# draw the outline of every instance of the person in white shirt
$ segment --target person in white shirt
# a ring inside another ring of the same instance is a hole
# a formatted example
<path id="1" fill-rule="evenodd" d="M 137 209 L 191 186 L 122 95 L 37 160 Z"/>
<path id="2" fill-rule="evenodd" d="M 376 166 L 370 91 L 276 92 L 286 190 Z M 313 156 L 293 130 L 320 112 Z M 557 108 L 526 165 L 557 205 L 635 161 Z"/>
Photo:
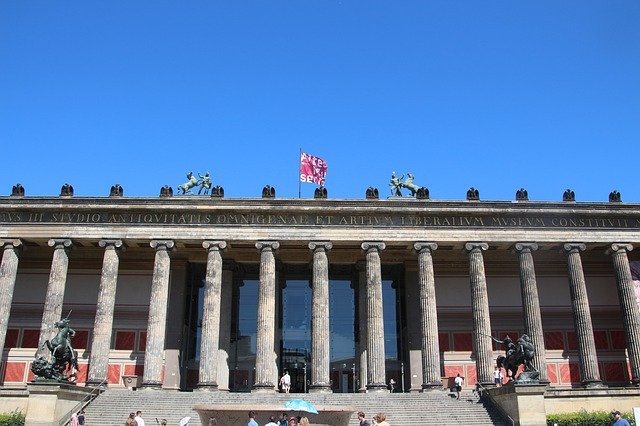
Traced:
<path id="1" fill-rule="evenodd" d="M 280 380 L 280 384 L 283 392 L 285 393 L 289 393 L 291 383 L 291 379 L 289 374 L 286 370 L 285 373 Z"/>
<path id="2" fill-rule="evenodd" d="M 460 398 L 460 393 L 462 389 L 463 380 L 462 376 L 461 378 L 459 373 L 458 373 L 454 381 L 455 381 L 455 385 L 457 397 L 458 401 Z"/>
<path id="3" fill-rule="evenodd" d="M 145 426 L 145 423 L 141 416 L 142 412 L 143 411 L 137 411 L 135 416 L 134 419 L 136 422 L 137 426 Z"/>
<path id="4" fill-rule="evenodd" d="M 264 426 L 278 426 L 278 425 L 275 421 L 275 416 L 270 416 L 269 418 L 269 422 Z"/>

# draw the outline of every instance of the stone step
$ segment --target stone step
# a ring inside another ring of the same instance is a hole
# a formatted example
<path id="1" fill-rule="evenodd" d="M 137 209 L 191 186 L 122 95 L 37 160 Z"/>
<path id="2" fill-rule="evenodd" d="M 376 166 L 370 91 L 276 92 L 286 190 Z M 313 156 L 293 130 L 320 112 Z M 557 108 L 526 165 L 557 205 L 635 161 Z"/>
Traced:
<path id="1" fill-rule="evenodd" d="M 87 422 L 93 426 L 110 426 L 123 424 L 129 413 L 141 410 L 147 425 L 152 426 L 160 419 L 166 418 L 169 425 L 177 425 L 181 417 L 192 416 L 192 425 L 200 425 L 198 414 L 191 408 L 196 405 L 210 403 L 234 405 L 282 404 L 289 399 L 301 398 L 318 405 L 340 405 L 353 407 L 357 411 L 364 411 L 369 419 L 376 413 L 381 411 L 385 413 L 390 424 L 396 426 L 406 426 L 430 424 L 448 424 L 453 423 L 485 425 L 503 424 L 502 420 L 479 403 L 473 393 L 464 394 L 460 401 L 453 399 L 443 392 L 435 392 L 420 394 L 276 394 L 231 393 L 217 392 L 183 392 L 147 390 L 133 391 L 114 389 L 108 389 L 86 408 Z M 357 418 L 354 411 L 348 426 L 358 426 Z M 266 419 L 258 418 L 260 424 L 266 423 Z M 274 411 L 273 415 L 280 414 Z"/>

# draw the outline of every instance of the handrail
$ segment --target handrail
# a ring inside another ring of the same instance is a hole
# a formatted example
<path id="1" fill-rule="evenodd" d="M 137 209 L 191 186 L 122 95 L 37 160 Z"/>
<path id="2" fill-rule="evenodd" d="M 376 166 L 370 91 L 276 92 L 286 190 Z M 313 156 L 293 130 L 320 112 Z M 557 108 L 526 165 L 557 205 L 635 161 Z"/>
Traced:
<path id="1" fill-rule="evenodd" d="M 488 391 L 489 390 L 480 383 L 476 383 L 476 389 L 481 399 L 488 400 L 491 406 L 495 408 L 500 414 L 504 418 L 508 419 L 511 423 L 512 426 L 515 426 L 515 422 L 512 417 L 510 417 L 502 407 L 497 403 L 493 397 Z"/>
<path id="2" fill-rule="evenodd" d="M 65 426 L 69 424 L 71 420 L 71 415 L 75 412 L 77 412 L 84 408 L 104 390 L 103 387 L 107 381 L 107 378 L 105 378 L 97 385 L 93 387 L 92 391 L 88 394 L 80 401 L 70 410 L 65 414 L 59 422 L 59 426 Z"/>

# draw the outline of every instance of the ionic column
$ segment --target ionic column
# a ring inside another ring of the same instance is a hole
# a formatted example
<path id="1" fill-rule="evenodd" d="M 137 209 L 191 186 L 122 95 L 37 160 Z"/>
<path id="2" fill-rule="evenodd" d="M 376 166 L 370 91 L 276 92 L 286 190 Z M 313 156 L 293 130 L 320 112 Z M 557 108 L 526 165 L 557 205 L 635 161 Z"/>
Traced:
<path id="1" fill-rule="evenodd" d="M 366 254 L 367 300 L 367 390 L 375 392 L 386 391 L 385 350 L 384 329 L 382 279 L 381 269 L 380 252 L 385 249 L 385 244 L 381 242 L 364 242 L 361 246 Z"/>
<path id="2" fill-rule="evenodd" d="M 121 240 L 99 240 L 99 246 L 104 248 L 103 263 L 94 323 L 90 362 L 87 384 L 92 385 L 98 385 L 107 379 L 108 366 L 116 293 L 119 268 L 119 259 L 120 253 L 124 248 Z"/>
<path id="3" fill-rule="evenodd" d="M 360 393 L 366 392 L 366 387 L 368 379 L 367 358 L 367 290 L 366 263 L 361 261 L 356 264 L 358 272 L 358 298 L 357 302 L 358 306 L 358 331 L 359 335 L 358 348 L 358 378 L 359 382 L 358 391 Z"/>
<path id="4" fill-rule="evenodd" d="M 62 309 L 68 269 L 68 252 L 72 246 L 72 241 L 69 239 L 50 239 L 47 244 L 54 249 L 52 262 L 45 301 L 38 347 L 36 352 L 36 356 L 43 356 L 48 359 L 49 353 L 48 349 L 44 347 L 44 342 L 54 336 L 55 332 L 55 322 L 61 319 Z"/>
<path id="5" fill-rule="evenodd" d="M 609 253 L 612 255 L 614 268 L 616 275 L 616 281 L 627 345 L 627 349 L 631 368 L 631 382 L 636 385 L 640 384 L 640 311 L 637 304 L 636 299 L 627 252 L 633 249 L 632 244 L 612 244 Z"/>
<path id="6" fill-rule="evenodd" d="M 532 252 L 538 249 L 537 243 L 516 243 L 514 249 L 518 255 L 520 276 L 522 305 L 523 305 L 523 316 L 525 332 L 531 339 L 535 350 L 534 354 L 533 365 L 539 372 L 539 378 L 540 382 L 549 383 L 547 372 L 546 359 L 541 314 L 534 263 Z"/>
<path id="7" fill-rule="evenodd" d="M 150 300 L 143 380 L 142 387 L 157 388 L 162 387 L 162 370 L 165 340 L 170 273 L 170 252 L 174 247 L 174 240 L 152 240 L 149 245 L 156 250 Z"/>
<path id="8" fill-rule="evenodd" d="M 4 348 L 14 290 L 18 267 L 19 257 L 24 246 L 20 239 L 2 239 L 0 242 L 0 247 L 4 247 L 3 252 L 2 261 L 0 265 L 0 351 Z"/>
<path id="9" fill-rule="evenodd" d="M 238 268 L 234 261 L 223 261 L 223 268 L 220 313 L 220 323 L 217 378 L 218 390 L 229 392 L 229 361 L 231 345 L 231 324 L 234 271 Z"/>
<path id="10" fill-rule="evenodd" d="M 223 260 L 221 254 L 228 244 L 224 241 L 205 241 L 201 244 L 208 252 L 204 289 L 203 313 L 202 326 L 198 389 L 217 390 L 218 386 L 217 380 L 218 354 L 220 330 L 220 314 Z"/>
<path id="11" fill-rule="evenodd" d="M 418 254 L 418 275 L 420 302 L 421 345 L 422 353 L 422 372 L 423 380 L 422 387 L 423 391 L 442 387 L 440 368 L 440 351 L 439 347 L 435 283 L 433 265 L 432 252 L 438 248 L 436 242 L 418 242 L 414 244 L 414 249 Z"/>
<path id="12" fill-rule="evenodd" d="M 330 336 L 329 317 L 330 313 L 329 304 L 329 269 L 327 253 L 332 247 L 332 242 L 310 242 L 308 246 L 313 252 L 312 310 L 312 337 L 311 360 L 312 367 L 310 392 L 332 392 L 330 380 Z"/>
<path id="13" fill-rule="evenodd" d="M 563 249 L 568 258 L 568 271 L 569 283 L 574 322 L 577 340 L 579 361 L 582 382 L 583 386 L 588 387 L 601 386 L 601 380 L 599 374 L 597 356 L 586 286 L 580 254 L 579 252 L 586 250 L 586 245 L 579 243 L 568 243 L 563 245 Z"/>
<path id="14" fill-rule="evenodd" d="M 493 386 L 493 379 L 491 335 L 491 329 L 487 288 L 484 264 L 482 251 L 488 249 L 488 244 L 477 242 L 465 243 L 465 249 L 468 251 L 470 260 L 470 281 L 474 335 L 473 341 L 476 358 L 477 381 L 483 385 Z"/>
<path id="15" fill-rule="evenodd" d="M 279 247 L 279 243 L 274 241 L 263 241 L 256 243 L 256 248 L 261 252 L 258 302 L 256 347 L 255 380 L 253 391 L 265 391 L 274 392 L 276 384 L 273 379 L 273 370 L 275 362 L 274 342 L 275 336 L 276 294 L 275 252 Z"/>

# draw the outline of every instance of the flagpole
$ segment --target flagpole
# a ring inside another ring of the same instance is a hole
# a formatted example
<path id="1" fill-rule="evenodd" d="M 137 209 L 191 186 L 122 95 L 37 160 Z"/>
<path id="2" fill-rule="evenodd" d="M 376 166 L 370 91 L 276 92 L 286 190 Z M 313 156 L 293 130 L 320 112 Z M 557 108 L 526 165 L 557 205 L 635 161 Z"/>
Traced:
<path id="1" fill-rule="evenodd" d="M 299 192 L 299 198 L 301 198 L 301 186 L 300 175 L 300 171 L 301 157 L 302 151 L 300 147 L 299 150 L 299 162 L 297 174 L 298 176 Z"/>

